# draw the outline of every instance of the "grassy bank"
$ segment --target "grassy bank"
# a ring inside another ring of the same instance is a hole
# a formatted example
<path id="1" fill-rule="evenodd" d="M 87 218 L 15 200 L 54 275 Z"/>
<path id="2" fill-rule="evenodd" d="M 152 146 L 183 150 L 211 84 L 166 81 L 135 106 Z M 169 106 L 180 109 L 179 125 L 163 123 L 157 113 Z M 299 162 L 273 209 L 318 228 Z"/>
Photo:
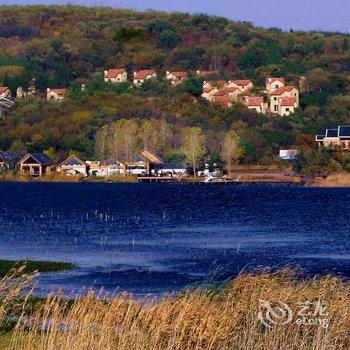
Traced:
<path id="1" fill-rule="evenodd" d="M 320 178 L 309 180 L 307 184 L 310 186 L 321 187 L 350 187 L 350 174 L 345 172 L 340 172 L 342 173 L 336 173 L 328 175 L 326 178 Z"/>
<path id="2" fill-rule="evenodd" d="M 35 271 L 42 272 L 55 272 L 59 271 L 73 269 L 75 264 L 63 262 L 43 261 L 24 261 L 4 260 L 0 260 L 0 277 L 6 276 L 11 270 L 19 267 L 24 266 L 23 273 L 29 274 Z"/>
<path id="3" fill-rule="evenodd" d="M 91 293 L 85 297 L 74 302 L 65 301 L 58 295 L 50 297 L 38 309 L 28 311 L 31 318 L 31 324 L 20 319 L 11 334 L 11 349 L 20 350 L 32 350 L 36 349 L 59 350 L 113 349 L 124 350 L 173 350 L 184 349 L 188 350 L 277 349 L 349 349 L 350 305 L 350 283 L 331 277 L 309 280 L 296 280 L 293 274 L 287 271 L 275 274 L 241 275 L 217 291 L 186 291 L 175 297 L 164 297 L 152 304 L 138 301 L 127 295 L 102 300 L 97 298 Z M 327 309 L 323 310 L 328 323 L 328 329 L 320 324 L 310 325 L 300 325 L 294 319 L 289 322 L 278 316 L 283 314 L 280 309 L 275 309 L 277 322 L 268 327 L 259 320 L 259 311 L 265 318 L 265 313 L 262 308 L 261 299 L 272 303 L 283 302 L 288 305 L 295 318 L 300 310 L 297 302 L 312 303 L 319 301 L 327 303 Z M 16 292 L 1 293 L 10 301 L 16 298 Z M 27 309 L 25 302 L 17 307 L 18 316 Z M 1 315 L 2 320 L 8 312 L 3 302 Z M 12 310 L 11 317 L 16 312 Z M 2 282 L 0 288 L 4 289 Z"/>

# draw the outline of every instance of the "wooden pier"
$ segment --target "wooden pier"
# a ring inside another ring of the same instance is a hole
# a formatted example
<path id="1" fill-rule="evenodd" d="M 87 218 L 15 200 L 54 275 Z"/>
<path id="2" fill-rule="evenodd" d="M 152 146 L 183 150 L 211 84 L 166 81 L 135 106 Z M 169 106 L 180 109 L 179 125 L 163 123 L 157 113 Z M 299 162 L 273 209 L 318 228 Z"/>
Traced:
<path id="1" fill-rule="evenodd" d="M 151 177 L 139 177 L 138 180 L 139 183 L 169 183 L 183 185 L 200 185 L 215 186 L 219 185 L 238 186 L 293 186 L 298 187 L 306 185 L 303 181 L 298 182 L 286 181 L 236 181 L 232 180 L 220 181 L 207 182 L 199 181 L 189 181 L 185 179 L 176 178 L 172 177 L 155 177 L 157 176 Z"/>

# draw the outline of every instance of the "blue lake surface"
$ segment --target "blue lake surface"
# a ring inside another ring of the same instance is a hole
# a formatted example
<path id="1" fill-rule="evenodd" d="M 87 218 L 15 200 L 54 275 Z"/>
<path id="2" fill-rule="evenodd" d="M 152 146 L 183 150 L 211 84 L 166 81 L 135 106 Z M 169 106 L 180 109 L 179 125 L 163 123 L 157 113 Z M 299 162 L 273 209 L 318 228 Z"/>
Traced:
<path id="1" fill-rule="evenodd" d="M 31 259 L 75 262 L 77 268 L 73 271 L 43 274 L 39 279 L 37 294 L 49 293 L 56 285 L 67 293 L 85 288 L 104 289 L 111 292 L 128 291 L 139 297 L 149 294 L 159 295 L 165 292 L 175 292 L 189 285 L 200 283 L 212 277 L 216 280 L 223 280 L 236 275 L 243 270 L 251 270 L 258 267 L 301 267 L 310 275 L 331 273 L 350 278 L 350 189 L 242 186 L 154 184 L 112 184 L 0 183 L 0 259 Z"/>

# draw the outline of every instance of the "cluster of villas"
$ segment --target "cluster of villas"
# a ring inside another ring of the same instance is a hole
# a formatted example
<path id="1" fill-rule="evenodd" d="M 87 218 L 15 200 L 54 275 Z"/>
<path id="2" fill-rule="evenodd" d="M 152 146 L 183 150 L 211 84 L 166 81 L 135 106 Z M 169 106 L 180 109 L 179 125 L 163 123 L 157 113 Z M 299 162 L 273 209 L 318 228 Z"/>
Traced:
<path id="1" fill-rule="evenodd" d="M 204 80 L 202 97 L 212 102 L 220 104 L 227 107 L 231 107 L 236 102 L 241 102 L 249 109 L 261 113 L 276 113 L 282 116 L 291 115 L 299 105 L 299 89 L 292 85 L 287 85 L 284 78 L 279 78 L 267 77 L 265 83 L 265 90 L 259 92 L 259 96 L 254 96 L 252 92 L 254 86 L 252 81 L 247 79 L 226 81 L 220 80 L 214 80 L 218 75 L 218 71 L 198 71 L 194 75 Z M 126 69 L 120 68 L 115 68 L 104 71 L 104 81 L 114 84 L 127 82 L 129 78 Z M 140 86 L 147 80 L 159 77 L 155 69 L 134 71 L 131 78 L 134 86 Z M 177 86 L 188 78 L 188 72 L 178 70 L 176 71 L 165 71 L 165 79 L 169 80 L 172 86 Z M 67 88 L 47 88 L 46 97 L 49 101 L 61 102 L 64 98 L 67 92 Z M 17 90 L 17 98 L 23 98 L 35 95 L 36 91 L 33 81 L 27 92 L 21 86 Z M 11 96 L 10 90 L 6 87 L 0 87 L 0 109 L 1 107 L 1 97 L 5 98 L 9 100 Z M 300 77 L 300 86 L 304 83 L 305 77 Z M 82 90 L 86 86 L 82 83 Z"/>
<path id="2" fill-rule="evenodd" d="M 145 175 L 152 176 L 184 176 L 188 171 L 183 163 L 165 163 L 159 156 L 147 149 L 143 149 L 140 154 L 130 161 L 122 162 L 112 158 L 104 162 L 96 161 L 85 161 L 74 155 L 69 157 L 59 164 L 55 164 L 49 156 L 43 153 L 10 152 L 0 151 L 0 172 L 11 170 L 16 170 L 20 173 L 35 177 L 40 177 L 48 174 L 59 173 L 69 176 L 96 176 L 100 177 L 120 175 L 136 175 L 141 176 Z"/>
<path id="3" fill-rule="evenodd" d="M 265 89 L 259 93 L 260 96 L 254 96 L 252 92 L 254 86 L 252 80 L 212 81 L 203 81 L 203 92 L 202 97 L 210 101 L 215 102 L 228 107 L 231 107 L 234 102 L 241 102 L 249 109 L 264 114 L 268 112 L 278 114 L 281 116 L 286 116 L 292 114 L 299 105 L 299 89 L 292 85 L 287 85 L 284 78 L 276 78 L 268 77 L 265 81 Z M 301 77 L 301 82 L 303 81 L 303 77 Z M 267 99 L 264 98 L 265 95 Z"/>
<path id="4" fill-rule="evenodd" d="M 325 133 L 316 135 L 315 140 L 318 143 L 319 147 L 334 148 L 339 148 L 345 151 L 350 151 L 350 125 L 341 125 L 336 128 L 332 129 L 326 129 Z"/>

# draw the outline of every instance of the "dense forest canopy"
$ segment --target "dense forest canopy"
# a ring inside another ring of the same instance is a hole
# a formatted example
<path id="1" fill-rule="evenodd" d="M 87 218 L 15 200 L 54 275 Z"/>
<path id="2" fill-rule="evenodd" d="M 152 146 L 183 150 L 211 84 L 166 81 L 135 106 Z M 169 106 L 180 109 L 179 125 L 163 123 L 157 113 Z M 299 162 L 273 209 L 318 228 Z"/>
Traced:
<path id="1" fill-rule="evenodd" d="M 27 89 L 34 77 L 37 90 L 44 96 L 47 87 L 69 87 L 68 98 L 60 104 L 48 102 L 39 96 L 16 101 L 14 108 L 8 112 L 0 123 L 0 148 L 47 152 L 58 159 L 72 153 L 91 158 L 98 156 L 95 143 L 97 131 L 120 120 L 134 120 L 136 127 L 134 146 L 135 150 L 143 146 L 145 141 L 145 120 L 158 127 L 166 123 L 170 135 L 165 142 L 154 142 L 153 149 L 171 160 L 181 159 L 181 133 L 185 128 L 200 127 L 206 138 L 206 155 L 219 160 L 222 140 L 225 134 L 233 130 L 238 135 L 242 149 L 240 162 L 264 164 L 274 162 L 279 149 L 294 147 L 301 149 L 303 156 L 299 165 L 314 171 L 331 163 L 332 169 L 348 168 L 344 157 L 315 150 L 314 134 L 339 124 L 350 124 L 350 35 L 338 33 L 306 32 L 283 32 L 275 28 L 267 29 L 256 28 L 248 23 L 239 23 L 202 14 L 192 15 L 180 13 L 143 12 L 106 8 L 92 8 L 72 6 L 40 6 L 12 7 L 2 6 L 0 10 L 0 85 L 8 86 L 14 94 L 18 86 Z M 116 67 L 126 68 L 130 76 L 134 70 L 155 68 L 161 77 L 170 69 L 193 71 L 200 70 L 216 70 L 222 79 L 251 78 L 257 88 L 263 88 L 266 76 L 282 76 L 291 84 L 298 84 L 300 75 L 306 76 L 305 90 L 301 95 L 301 107 L 292 116 L 263 115 L 250 111 L 238 104 L 229 109 L 200 99 L 202 82 L 195 77 L 188 79 L 181 87 L 173 88 L 163 79 L 145 83 L 139 88 L 130 88 L 128 84 L 106 84 L 103 80 L 103 70 Z M 80 88 L 82 83 L 87 86 L 83 93 Z"/>

